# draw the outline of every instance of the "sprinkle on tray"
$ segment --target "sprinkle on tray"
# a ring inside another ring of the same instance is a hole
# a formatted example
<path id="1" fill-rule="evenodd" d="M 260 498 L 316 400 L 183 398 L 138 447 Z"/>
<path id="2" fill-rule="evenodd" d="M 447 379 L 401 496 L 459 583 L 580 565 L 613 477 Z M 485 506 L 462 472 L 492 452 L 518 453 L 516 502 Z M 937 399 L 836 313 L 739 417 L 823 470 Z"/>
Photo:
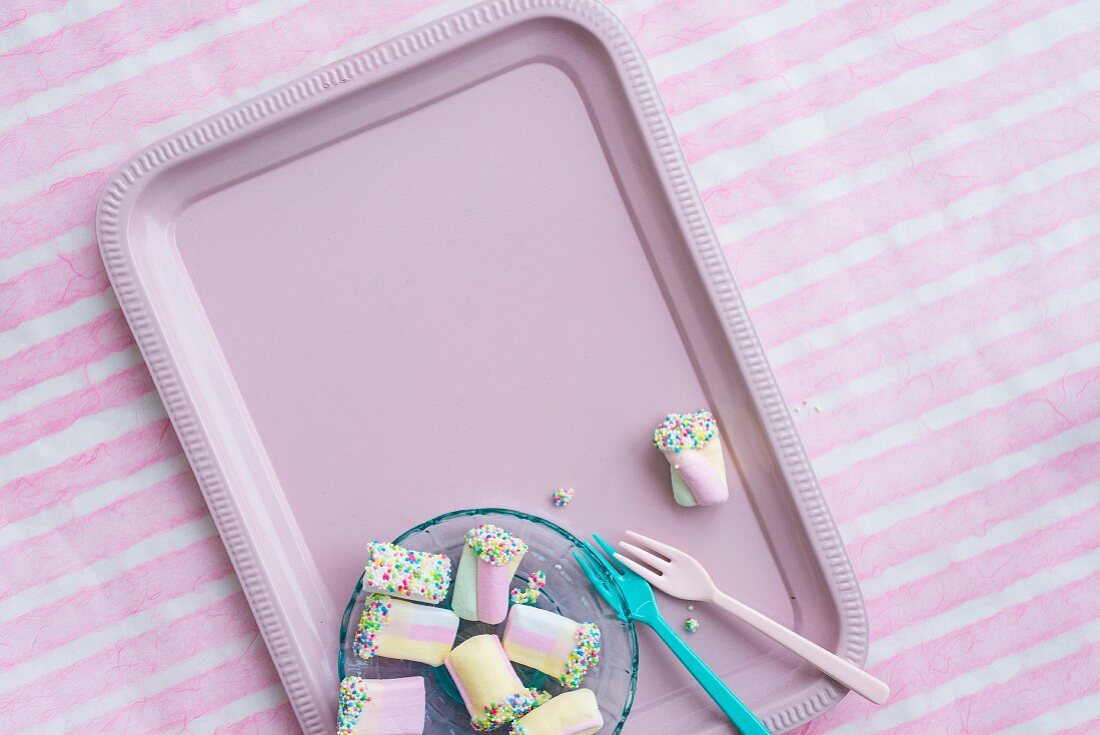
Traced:
<path id="1" fill-rule="evenodd" d="M 565 507 L 573 500 L 574 494 L 574 490 L 571 488 L 558 488 L 552 495 L 553 504 L 557 507 Z"/>
<path id="2" fill-rule="evenodd" d="M 699 628 L 699 621 L 694 618 L 688 618 L 684 624 L 684 629 L 689 633 L 695 633 Z"/>

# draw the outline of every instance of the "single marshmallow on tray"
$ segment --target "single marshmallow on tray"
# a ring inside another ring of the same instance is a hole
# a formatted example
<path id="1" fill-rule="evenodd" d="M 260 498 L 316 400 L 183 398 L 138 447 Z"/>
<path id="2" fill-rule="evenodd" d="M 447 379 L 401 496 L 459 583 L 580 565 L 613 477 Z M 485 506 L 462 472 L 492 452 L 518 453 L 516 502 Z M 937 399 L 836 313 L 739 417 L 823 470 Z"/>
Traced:
<path id="1" fill-rule="evenodd" d="M 725 502 L 729 496 L 723 449 L 716 422 L 710 411 L 704 409 L 694 413 L 680 414 L 669 414 L 654 431 L 653 440 L 654 446 L 660 450 L 670 464 L 674 498 L 681 506 L 714 505 Z"/>
<path id="2" fill-rule="evenodd" d="M 486 634 L 472 637 L 455 647 L 444 662 L 470 715 L 473 729 L 480 732 L 495 729 L 516 719 L 549 700 L 550 695 L 543 691 L 524 687 L 507 657 L 496 635 Z"/>
<path id="3" fill-rule="evenodd" d="M 449 609 L 418 604 L 373 593 L 366 601 L 353 642 L 353 653 L 364 661 L 376 656 L 422 662 L 432 666 L 440 666 L 452 648 L 459 624 L 459 618 Z"/>
<path id="4" fill-rule="evenodd" d="M 375 592 L 417 601 L 435 604 L 443 601 L 449 589 L 451 580 L 451 561 L 447 555 L 409 550 L 391 543 L 372 541 L 369 545 L 362 586 L 369 593 Z"/>
<path id="5" fill-rule="evenodd" d="M 509 585 L 521 561 L 528 549 L 528 545 L 516 536 L 494 525 L 483 524 L 467 532 L 456 576 L 452 609 L 462 619 L 493 624 L 503 623 L 508 613 Z"/>
<path id="6" fill-rule="evenodd" d="M 520 605 L 512 607 L 503 636 L 503 647 L 510 660 L 518 664 L 536 669 L 558 680 L 561 685 L 571 689 L 579 687 L 590 666 L 598 664 L 600 649 L 600 630 L 594 623 L 579 623 L 553 612 L 533 607 Z"/>
<path id="7" fill-rule="evenodd" d="M 510 735 L 595 735 L 603 726 L 603 720 L 594 694 L 591 690 L 584 688 L 560 694 L 513 723 Z"/>
<path id="8" fill-rule="evenodd" d="M 349 675 L 341 681 L 339 709 L 337 723 L 337 735 L 423 735 L 425 716 L 425 690 L 423 678 L 417 676 L 384 680 L 364 679 Z"/>

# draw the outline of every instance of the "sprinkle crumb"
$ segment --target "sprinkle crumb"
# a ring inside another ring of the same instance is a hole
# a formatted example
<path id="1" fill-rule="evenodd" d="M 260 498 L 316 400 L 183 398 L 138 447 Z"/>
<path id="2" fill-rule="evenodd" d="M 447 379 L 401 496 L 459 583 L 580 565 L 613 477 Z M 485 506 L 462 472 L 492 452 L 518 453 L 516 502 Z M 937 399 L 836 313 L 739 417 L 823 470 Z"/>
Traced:
<path id="1" fill-rule="evenodd" d="M 823 412 L 823 408 L 818 404 L 814 406 L 814 410 L 818 413 L 822 413 Z"/>
<path id="2" fill-rule="evenodd" d="M 571 502 L 574 496 L 574 490 L 571 488 L 559 488 L 551 495 L 553 503 L 556 507 L 565 507 Z"/>
<path id="3" fill-rule="evenodd" d="M 686 606 L 688 611 L 693 611 L 694 609 L 694 605 L 690 604 Z"/>
<path id="4" fill-rule="evenodd" d="M 689 633 L 695 633 L 699 628 L 699 621 L 694 618 L 688 618 L 684 624 L 684 629 Z"/>

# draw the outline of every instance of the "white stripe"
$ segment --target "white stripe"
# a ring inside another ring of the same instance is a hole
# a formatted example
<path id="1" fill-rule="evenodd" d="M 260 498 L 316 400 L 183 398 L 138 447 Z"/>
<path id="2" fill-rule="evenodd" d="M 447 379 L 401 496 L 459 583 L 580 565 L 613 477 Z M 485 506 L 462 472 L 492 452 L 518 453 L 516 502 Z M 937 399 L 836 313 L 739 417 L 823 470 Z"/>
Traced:
<path id="1" fill-rule="evenodd" d="M 72 0 L 56 11 L 39 13 L 31 15 L 18 24 L 0 31 L 0 54 L 5 54 L 46 36 L 51 35 L 66 26 L 82 23 L 99 14 L 119 6 L 126 0 Z"/>
<path id="2" fill-rule="evenodd" d="M 282 685 L 277 684 L 265 689 L 249 694 L 219 709 L 188 721 L 181 731 L 177 726 L 162 731 L 163 735 L 174 735 L 181 732 L 206 734 L 215 732 L 219 727 L 225 727 L 241 721 L 249 717 L 277 706 L 288 700 Z"/>
<path id="3" fill-rule="evenodd" d="M 912 557 L 889 568 L 877 570 L 860 584 L 866 599 L 876 599 L 903 586 L 940 574 L 955 564 L 971 559 L 989 551 L 1006 546 L 1032 533 L 1093 510 L 1100 506 L 1100 483 L 1092 483 L 1070 493 L 982 530 L 980 535 L 971 536 Z"/>
<path id="4" fill-rule="evenodd" d="M 769 350 L 769 360 L 774 368 L 780 368 L 847 341 L 891 320 L 920 312 L 954 294 L 958 294 L 979 284 L 988 284 L 994 279 L 1007 273 L 1034 266 L 1055 255 L 1087 241 L 1100 233 L 1100 214 L 1092 214 L 1065 223 L 1053 231 L 1033 241 L 1022 242 L 999 250 L 991 256 L 962 268 L 938 280 L 904 291 L 895 298 L 872 305 L 790 339 Z"/>
<path id="5" fill-rule="evenodd" d="M 34 610 L 55 603 L 80 591 L 102 585 L 141 565 L 180 550 L 217 534 L 212 518 L 204 516 L 150 536 L 121 551 L 72 572 L 0 599 L 0 625 Z"/>
<path id="6" fill-rule="evenodd" d="M 1046 299 L 1005 315 L 968 333 L 957 334 L 936 345 L 872 372 L 851 379 L 843 385 L 816 397 L 815 403 L 831 408 L 838 407 L 892 386 L 897 387 L 917 375 L 925 374 L 951 362 L 973 355 L 981 348 L 1022 333 L 1041 324 L 1050 323 L 1067 313 L 1100 299 L 1100 278 L 1066 290 L 1057 291 Z"/>
<path id="7" fill-rule="evenodd" d="M 745 213 L 721 228 L 722 237 L 729 242 L 735 242 L 779 224 L 802 216 L 826 202 L 834 201 L 861 189 L 880 183 L 911 169 L 955 151 L 964 146 L 989 138 L 1010 128 L 1071 104 L 1086 94 L 1100 89 L 1100 69 L 1093 69 L 1063 85 L 1044 89 L 1013 104 L 995 110 L 987 117 L 959 125 L 940 135 L 923 141 L 896 155 L 829 179 L 811 189 L 802 191 L 776 204 Z"/>
<path id="8" fill-rule="evenodd" d="M 153 464 L 127 477 L 92 488 L 62 503 L 51 505 L 34 515 L 0 526 L 0 550 L 56 530 L 76 518 L 91 514 L 116 502 L 134 495 L 164 481 L 181 474 L 188 466 L 185 457 L 181 454 Z"/>
<path id="9" fill-rule="evenodd" d="M 126 349 L 115 352 L 100 360 L 62 375 L 37 383 L 30 387 L 14 394 L 5 401 L 0 401 L 0 421 L 25 413 L 56 399 L 64 397 L 114 376 L 119 373 L 141 363 L 142 359 L 139 351 L 135 345 Z"/>
<path id="10" fill-rule="evenodd" d="M 755 169 L 777 158 L 800 151 L 860 125 L 869 117 L 912 105 L 943 89 L 947 80 L 954 86 L 975 79 L 995 69 L 1009 59 L 1043 52 L 1069 37 L 1093 28 L 1100 22 L 1100 5 L 1092 0 L 1084 0 L 1013 29 L 1004 35 L 983 46 L 963 52 L 942 61 L 923 65 L 902 74 L 881 85 L 866 89 L 848 100 L 807 117 L 802 117 L 776 128 L 749 144 L 717 151 L 692 166 L 702 188 L 729 177 L 730 173 Z"/>
<path id="11" fill-rule="evenodd" d="M 1100 548 L 1014 581 L 1002 588 L 980 597 L 973 598 L 951 608 L 926 617 L 872 643 L 868 666 L 873 667 L 886 662 L 915 647 L 939 639 L 990 618 L 1002 611 L 1031 601 L 1096 574 L 1100 558 Z"/>
<path id="12" fill-rule="evenodd" d="M 40 439 L 0 457 L 0 488 L 18 478 L 29 476 L 57 465 L 74 456 L 79 455 L 107 442 L 167 417 L 159 397 L 155 392 L 151 392 L 127 405 L 83 416 L 65 429 Z"/>
<path id="13" fill-rule="evenodd" d="M 247 634 L 225 644 L 203 650 L 195 655 L 140 677 L 130 684 L 119 687 L 107 693 L 58 710 L 60 715 L 46 722 L 37 724 L 33 730 L 36 735 L 65 735 L 83 730 L 79 725 L 95 718 L 116 712 L 171 689 L 187 680 L 208 672 L 244 655 L 252 648 L 264 645 L 255 634 Z"/>
<path id="14" fill-rule="evenodd" d="M 1008 180 L 981 188 L 953 201 L 943 209 L 926 212 L 916 217 L 895 224 L 885 231 L 868 235 L 802 266 L 775 276 L 745 290 L 744 296 L 751 310 L 776 301 L 806 286 L 840 273 L 889 251 L 902 248 L 963 221 L 984 216 L 1008 202 L 1025 194 L 1037 192 L 1071 176 L 1087 172 L 1100 165 L 1100 143 L 1094 143 L 1059 158 L 1046 161 Z"/>
<path id="15" fill-rule="evenodd" d="M 728 95 L 710 100 L 676 116 L 673 125 L 681 135 L 692 133 L 732 117 L 737 113 L 807 86 L 838 70 L 847 69 L 875 55 L 916 38 L 933 33 L 969 17 L 992 3 L 975 0 L 955 0 L 903 19 L 899 25 L 882 27 L 875 32 L 863 34 L 850 42 L 832 49 L 821 57 L 803 62 L 782 71 L 780 76 L 735 86 Z M 658 58 L 649 63 L 659 71 L 662 66 Z M 694 44 L 684 49 L 686 55 Z"/>
<path id="16" fill-rule="evenodd" d="M 1001 731 L 998 735 L 1035 735 L 1039 733 L 1055 733 L 1067 729 L 1077 727 L 1090 722 L 1096 723 L 1100 712 L 1100 691 L 1046 711 L 1032 719 Z"/>
<path id="17" fill-rule="evenodd" d="M 719 31 L 685 46 L 654 56 L 650 61 L 651 72 L 656 79 L 663 79 L 694 70 L 725 57 L 738 48 L 767 40 L 787 30 L 801 26 L 825 13 L 845 6 L 853 0 L 817 0 L 813 2 L 788 2 L 766 12 L 743 19 L 727 29 Z"/>
<path id="18" fill-rule="evenodd" d="M 109 288 L 105 291 L 79 300 L 63 308 L 23 322 L 16 327 L 0 333 L 0 362 L 51 338 L 73 330 L 89 322 L 102 315 L 119 308 L 113 290 Z"/>
<path id="19" fill-rule="evenodd" d="M 12 256 L 0 260 L 0 283 L 5 282 L 38 267 L 52 262 L 62 255 L 69 254 L 95 243 L 95 236 L 90 227 L 78 226 L 59 236 L 46 242 L 19 252 Z"/>
<path id="20" fill-rule="evenodd" d="M 156 604 L 109 624 L 80 635 L 81 628 L 76 630 L 76 637 L 58 646 L 36 652 L 34 656 L 13 667 L 0 670 L 0 691 L 11 692 L 17 687 L 34 681 L 39 678 L 72 666 L 74 662 L 86 659 L 155 629 L 165 629 L 174 621 L 181 619 L 228 598 L 241 590 L 236 577 L 230 574 L 197 590 Z"/>
<path id="21" fill-rule="evenodd" d="M 936 433 L 986 411 L 1002 407 L 1025 394 L 1063 379 L 1068 375 L 1092 368 L 1100 363 L 1100 341 L 1078 348 L 1055 359 L 983 388 L 927 411 L 915 418 L 897 423 L 860 439 L 840 445 L 816 458 L 813 463 L 821 478 L 834 477 L 860 463 L 870 460 L 887 452 Z"/>
<path id="22" fill-rule="evenodd" d="M 973 669 L 931 689 L 916 692 L 911 696 L 890 702 L 865 719 L 846 723 L 829 731 L 831 735 L 862 735 L 866 733 L 882 731 L 918 720 L 930 712 L 947 706 L 959 700 L 976 695 L 994 686 L 1005 683 L 1031 670 L 1066 658 L 1100 640 L 1100 621 L 1093 621 L 1044 641 L 1027 649 L 1000 658 L 984 666 Z"/>
<path id="23" fill-rule="evenodd" d="M 925 514 L 930 510 L 971 494 L 976 493 L 1031 467 L 1100 440 L 1100 417 L 1087 424 L 1076 426 L 1052 437 L 1004 455 L 988 463 L 957 474 L 934 486 L 884 504 L 862 514 L 842 526 L 843 537 L 849 542 L 882 533 L 904 521 Z"/>

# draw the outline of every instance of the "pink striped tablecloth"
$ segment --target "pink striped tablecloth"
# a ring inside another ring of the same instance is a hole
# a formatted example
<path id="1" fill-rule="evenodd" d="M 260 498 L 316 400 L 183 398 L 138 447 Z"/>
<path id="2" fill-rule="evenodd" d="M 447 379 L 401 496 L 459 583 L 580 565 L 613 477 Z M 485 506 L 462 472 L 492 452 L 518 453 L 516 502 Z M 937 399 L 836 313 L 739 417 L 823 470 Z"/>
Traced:
<path id="1" fill-rule="evenodd" d="M 879 709 L 851 697 L 805 730 L 814 733 L 1096 733 L 1100 727 L 1100 114 L 1100 4 L 1095 0 L 621 0 L 612 4 L 648 56 L 708 207 L 854 559 L 867 600 L 873 640 L 869 667 L 894 686 L 893 700 Z M 97 195 L 112 170 L 140 147 L 226 106 L 464 5 L 426 0 L 10 0 L 0 4 L 0 718 L 4 733 L 297 732 L 297 726 L 197 488 L 104 275 L 92 229 Z"/>

